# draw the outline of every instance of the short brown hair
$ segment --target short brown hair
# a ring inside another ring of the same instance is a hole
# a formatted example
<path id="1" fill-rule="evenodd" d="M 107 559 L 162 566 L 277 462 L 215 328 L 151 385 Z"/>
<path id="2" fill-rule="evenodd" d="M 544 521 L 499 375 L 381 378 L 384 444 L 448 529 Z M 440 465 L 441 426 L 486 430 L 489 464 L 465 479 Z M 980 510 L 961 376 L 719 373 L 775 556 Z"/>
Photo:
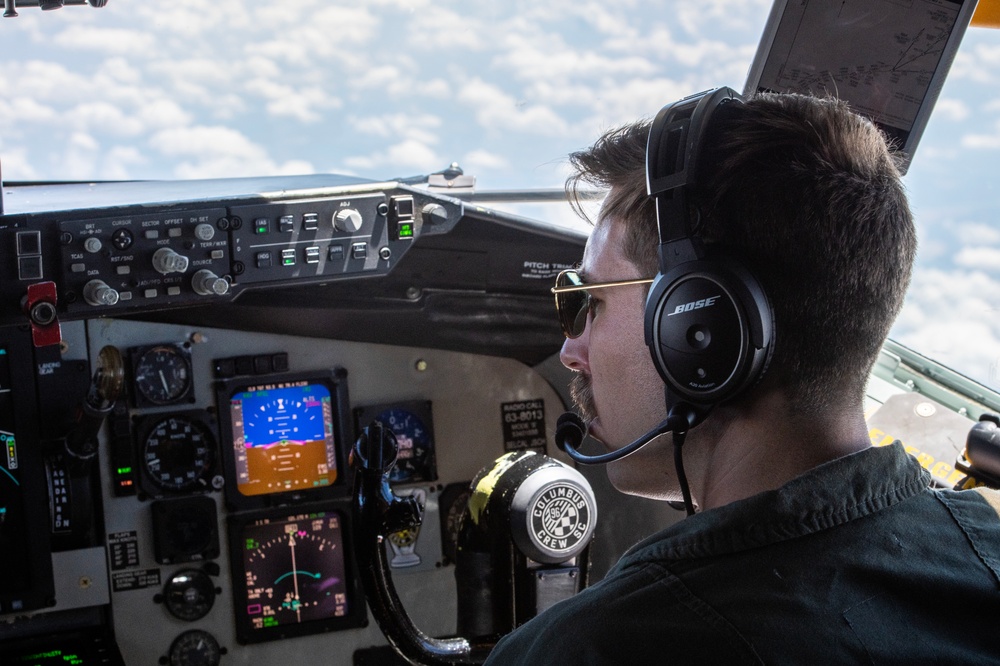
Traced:
<path id="1" fill-rule="evenodd" d="M 870 369 L 903 302 L 916 250 L 916 234 L 895 158 L 878 129 L 870 121 L 851 112 L 843 101 L 796 95 L 761 94 L 714 121 L 702 153 L 698 189 L 693 199 L 702 213 L 694 233 L 709 245 L 739 259 L 760 281 L 771 302 L 775 318 L 775 350 L 766 376 L 769 384 L 786 388 L 800 409 L 811 412 L 829 404 L 835 393 L 846 391 L 860 402 Z M 655 208 L 645 189 L 645 147 L 650 123 L 642 121 L 606 132 L 591 149 L 569 156 L 576 171 L 566 184 L 572 194 L 584 184 L 613 188 L 603 206 L 599 223 L 624 223 L 623 255 L 651 276 L 658 270 Z"/>

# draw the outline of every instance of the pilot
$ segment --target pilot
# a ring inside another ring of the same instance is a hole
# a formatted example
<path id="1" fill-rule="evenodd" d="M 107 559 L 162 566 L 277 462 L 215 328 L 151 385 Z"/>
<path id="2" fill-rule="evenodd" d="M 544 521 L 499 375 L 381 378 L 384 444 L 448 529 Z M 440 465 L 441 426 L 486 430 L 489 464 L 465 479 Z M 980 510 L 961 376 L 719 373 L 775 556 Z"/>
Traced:
<path id="1" fill-rule="evenodd" d="M 807 663 L 1000 663 L 1000 517 L 1000 496 L 992 491 L 932 490 L 928 473 L 898 444 L 873 448 L 862 409 L 867 377 L 904 299 L 916 250 L 916 234 L 895 157 L 879 130 L 839 100 L 763 93 L 713 115 L 705 131 L 696 188 L 688 196 L 692 235 L 714 262 L 738 262 L 761 287 L 772 326 L 763 372 L 735 395 L 694 414 L 681 447 L 683 478 L 674 460 L 671 434 L 663 435 L 608 466 L 609 478 L 621 492 L 669 501 L 681 500 L 685 484 L 696 513 L 632 546 L 603 580 L 543 613 L 501 640 L 487 664 Z M 640 437 L 669 415 L 663 376 L 645 343 L 644 316 L 650 279 L 658 274 L 657 203 L 646 192 L 647 121 L 606 132 L 589 150 L 572 154 L 571 192 L 586 184 L 610 188 L 576 273 L 560 277 L 559 284 L 627 283 L 572 292 L 582 295 L 557 301 L 566 338 L 561 361 L 574 372 L 572 399 L 594 435 L 611 453 Z"/>

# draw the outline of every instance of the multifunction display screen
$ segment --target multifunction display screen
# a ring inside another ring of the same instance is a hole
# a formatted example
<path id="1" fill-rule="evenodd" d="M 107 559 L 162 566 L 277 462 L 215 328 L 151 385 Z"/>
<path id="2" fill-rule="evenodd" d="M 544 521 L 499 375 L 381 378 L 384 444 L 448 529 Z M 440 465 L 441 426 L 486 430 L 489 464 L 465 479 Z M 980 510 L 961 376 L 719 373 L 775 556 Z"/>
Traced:
<path id="1" fill-rule="evenodd" d="M 329 486 L 335 482 L 338 475 L 334 424 L 335 410 L 330 388 L 324 383 L 302 380 L 247 387 L 231 395 L 229 408 L 232 427 L 236 482 L 240 493 L 249 496 L 305 490 Z"/>
<path id="2" fill-rule="evenodd" d="M 327 508 L 242 517 L 231 525 L 231 544 L 238 637 L 241 642 L 251 643 L 359 626 L 366 619 L 366 610 L 349 562 L 345 511 Z"/>

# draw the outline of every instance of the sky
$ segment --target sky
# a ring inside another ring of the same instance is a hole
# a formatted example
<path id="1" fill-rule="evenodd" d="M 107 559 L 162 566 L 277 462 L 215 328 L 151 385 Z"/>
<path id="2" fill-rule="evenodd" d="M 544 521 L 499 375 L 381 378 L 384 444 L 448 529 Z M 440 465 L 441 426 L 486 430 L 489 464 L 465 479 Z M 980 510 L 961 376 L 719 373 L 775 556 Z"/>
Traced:
<path id="1" fill-rule="evenodd" d="M 4 180 L 186 179 L 284 174 L 339 173 L 381 180 L 430 173 L 457 161 L 481 190 L 562 186 L 568 171 L 565 155 L 588 146 L 606 129 L 654 113 L 663 105 L 694 92 L 725 84 L 741 91 L 771 5 L 771 0 L 532 0 L 274 0 L 110 0 L 104 9 L 74 6 L 51 12 L 22 7 L 17 18 L 0 19 L 0 163 Z M 970 28 L 965 37 L 905 180 L 921 239 L 918 260 L 907 302 L 891 333 L 891 338 L 1000 391 L 1000 186 L 1000 30 Z M 517 212 L 562 224 L 573 224 L 573 213 L 563 204 L 521 206 Z"/>

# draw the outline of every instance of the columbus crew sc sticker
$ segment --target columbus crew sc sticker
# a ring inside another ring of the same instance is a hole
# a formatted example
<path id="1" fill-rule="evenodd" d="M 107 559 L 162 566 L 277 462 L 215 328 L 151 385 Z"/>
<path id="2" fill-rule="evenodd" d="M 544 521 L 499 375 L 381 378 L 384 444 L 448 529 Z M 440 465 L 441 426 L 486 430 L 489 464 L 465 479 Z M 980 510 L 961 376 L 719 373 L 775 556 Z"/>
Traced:
<path id="1" fill-rule="evenodd" d="M 577 488 L 568 484 L 556 484 L 548 488 L 537 497 L 531 509 L 531 537 L 541 549 L 550 551 L 556 554 L 564 553 L 575 548 L 587 534 L 591 516 L 587 501 Z"/>

